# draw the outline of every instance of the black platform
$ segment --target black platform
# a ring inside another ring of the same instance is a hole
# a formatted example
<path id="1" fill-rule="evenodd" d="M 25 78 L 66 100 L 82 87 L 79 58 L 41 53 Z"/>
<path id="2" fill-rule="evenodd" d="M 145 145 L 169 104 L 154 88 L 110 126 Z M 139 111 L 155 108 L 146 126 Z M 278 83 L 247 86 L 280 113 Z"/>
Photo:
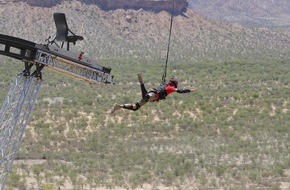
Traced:
<path id="1" fill-rule="evenodd" d="M 6 35 L 0 34 L 0 54 L 14 58 L 20 60 L 26 60 L 33 61 L 35 58 L 37 50 L 36 45 L 34 42 L 29 41 L 19 38 Z"/>

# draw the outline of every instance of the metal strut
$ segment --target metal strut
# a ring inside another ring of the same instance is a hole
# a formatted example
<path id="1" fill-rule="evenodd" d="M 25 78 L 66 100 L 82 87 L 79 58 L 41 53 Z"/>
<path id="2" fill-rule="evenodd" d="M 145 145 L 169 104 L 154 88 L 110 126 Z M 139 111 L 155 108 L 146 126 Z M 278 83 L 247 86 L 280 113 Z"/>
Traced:
<path id="1" fill-rule="evenodd" d="M 49 43 L 45 45 L 41 44 L 37 44 L 33 42 L 11 36 L 0 34 L 0 54 L 25 62 L 25 68 L 15 79 L 11 86 L 7 96 L 0 111 L 0 190 L 4 189 L 8 175 L 11 170 L 13 162 L 19 149 L 27 124 L 29 120 L 39 92 L 42 81 L 42 69 L 45 67 L 59 73 L 63 74 L 92 83 L 103 83 L 107 84 L 111 83 L 111 68 L 99 65 L 96 60 L 88 58 L 81 53 L 76 53 L 70 52 L 68 46 L 66 50 L 61 48 L 53 41 L 52 42 L 47 39 Z M 55 38 L 57 40 L 75 43 L 78 40 L 82 40 L 80 36 L 67 36 L 67 31 L 64 32 L 60 31 L 61 39 Z M 57 26 L 62 25 L 56 29 L 63 29 L 62 26 L 66 25 L 65 15 L 63 13 L 54 15 L 62 16 L 62 20 L 55 19 Z M 31 72 L 32 67 L 35 67 L 35 71 Z M 67 30 L 71 31 L 65 26 Z"/>
<path id="2" fill-rule="evenodd" d="M 169 55 L 170 43 L 171 39 L 172 27 L 173 22 L 174 6 L 174 2 L 175 4 L 174 0 L 172 0 L 172 6 L 171 19 L 170 23 L 169 36 L 168 42 L 167 53 L 165 65 L 164 70 L 164 72 L 162 76 L 162 84 L 165 84 L 166 82 L 167 67 L 168 63 Z"/>
<path id="3" fill-rule="evenodd" d="M 81 54 L 68 51 L 57 46 L 37 44 L 33 42 L 11 36 L 0 34 L 0 54 L 17 59 L 21 60 L 25 62 L 25 71 L 24 69 L 25 76 L 30 76 L 30 68 L 35 64 L 37 68 L 34 74 L 41 78 L 41 74 L 39 70 L 46 66 L 50 69 L 59 73 L 68 75 L 81 80 L 91 83 L 97 83 L 111 84 L 111 68 L 105 67 L 98 64 L 96 60 L 83 56 L 83 51 Z"/>
<path id="4" fill-rule="evenodd" d="M 7 96 L 0 111 L 0 190 L 4 189 L 7 178 L 12 167 L 13 162 L 19 149 L 20 144 L 35 103 L 42 83 L 42 69 L 46 67 L 59 73 L 83 80 L 90 83 L 111 83 L 110 74 L 111 68 L 109 68 L 99 65 L 95 60 L 82 56 L 82 54 L 75 53 L 50 45 L 44 45 L 38 44 L 22 39 L 11 36 L 0 34 L 0 54 L 20 60 L 24 62 L 24 69 L 16 78 L 11 86 Z M 31 68 L 36 68 L 32 71 L 31 73 Z"/>
<path id="5" fill-rule="evenodd" d="M 5 186 L 6 181 L 12 167 L 12 164 L 15 158 L 20 146 L 22 138 L 29 120 L 34 106 L 41 86 L 42 81 L 40 77 L 41 75 L 41 68 L 36 68 L 35 74 L 27 75 L 31 72 L 28 69 L 30 65 L 26 61 L 25 66 L 25 71 L 16 76 L 15 80 L 11 85 L 7 96 L 0 111 L 0 185 L 1 183 L 0 189 L 3 190 Z"/>

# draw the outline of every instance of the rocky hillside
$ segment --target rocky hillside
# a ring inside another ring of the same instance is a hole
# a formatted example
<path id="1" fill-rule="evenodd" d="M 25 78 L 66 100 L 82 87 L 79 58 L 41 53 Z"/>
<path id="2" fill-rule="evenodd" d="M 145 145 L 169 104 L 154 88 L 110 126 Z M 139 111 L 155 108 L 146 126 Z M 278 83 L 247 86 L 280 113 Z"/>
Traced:
<path id="1" fill-rule="evenodd" d="M 290 140 L 289 132 L 290 111 L 289 92 L 290 70 L 289 60 L 290 56 L 289 31 L 254 28 L 246 28 L 236 24 L 227 24 L 206 19 L 197 12 L 189 10 L 183 15 L 174 16 L 170 52 L 170 70 L 168 77 L 173 73 L 178 77 L 181 87 L 196 87 L 198 91 L 192 94 L 176 94 L 157 104 L 148 104 L 138 112 L 128 112 L 121 110 L 115 115 L 106 114 L 115 103 L 124 103 L 136 101 L 141 96 L 136 74 L 141 71 L 149 87 L 159 84 L 162 70 L 159 63 L 165 61 L 171 15 L 165 11 L 155 13 L 142 10 L 121 9 L 105 11 L 92 4 L 84 4 L 78 1 L 66 1 L 51 7 L 35 7 L 23 2 L 5 2 L 0 0 L 0 33 L 19 37 L 39 43 L 46 43 L 45 39 L 56 34 L 52 16 L 54 12 L 65 12 L 70 29 L 86 39 L 70 49 L 74 51 L 83 51 L 89 56 L 111 65 L 117 80 L 116 85 L 109 85 L 102 87 L 86 84 L 45 70 L 43 84 L 20 150 L 7 183 L 7 189 L 64 189 L 68 190 L 83 189 L 114 189 L 118 190 L 133 189 L 151 190 L 156 189 L 164 190 L 169 189 L 188 190 L 201 189 L 290 189 L 289 152 Z M 3 60 L 1 55 L 0 77 L 0 97 L 5 98 L 11 81 L 8 77 L 14 77 L 24 66 L 11 59 Z"/>
<path id="2" fill-rule="evenodd" d="M 288 0 L 279 0 L 275 1 L 269 0 L 220 0 L 215 1 L 205 0 L 174 0 L 175 2 L 174 8 L 176 14 L 180 14 L 184 12 L 189 8 L 213 20 L 225 21 L 231 23 L 238 23 L 246 26 L 263 27 L 289 27 L 290 23 L 290 5 Z M 137 10 L 141 9 L 156 12 L 164 11 L 171 12 L 172 10 L 172 0 L 133 0 L 77 0 L 80 2 L 92 5 L 96 5 L 103 10 L 132 9 Z M 31 6 L 43 7 L 52 7 L 68 0 L 0 0 L 0 4 L 4 4 L 8 2 L 24 2 Z"/>
<path id="3" fill-rule="evenodd" d="M 98 6 L 101 8 L 107 10 L 126 9 L 136 9 L 136 10 L 140 9 L 158 11 L 166 11 L 171 12 L 172 10 L 172 0 L 139 0 L 135 1 L 129 0 L 117 0 L 119 1 L 113 0 L 86 0 L 82 2 L 99 5 Z M 174 10 L 176 13 L 180 13 L 184 12 L 188 8 L 188 4 L 187 0 L 175 0 L 174 3 Z"/>
<path id="4" fill-rule="evenodd" d="M 62 12 L 66 13 L 69 27 L 77 34 L 84 36 L 85 40 L 77 44 L 74 48 L 84 51 L 88 55 L 100 58 L 107 58 L 121 57 L 152 60 L 164 60 L 167 48 L 170 22 L 170 14 L 164 11 L 157 13 L 148 12 L 143 10 L 124 10 L 120 9 L 113 11 L 107 11 L 101 10 L 98 6 L 86 4 L 77 1 L 69 2 L 66 1 L 50 8 L 34 7 L 30 6 L 26 3 L 13 3 L 3 4 L 0 8 L 0 33 L 6 34 L 22 38 L 39 43 L 44 43 L 47 38 L 55 35 L 55 27 L 52 15 L 55 12 Z M 276 58 L 283 59 L 289 56 L 289 32 L 281 31 L 274 31 L 267 29 L 252 29 L 244 28 L 238 25 L 234 25 L 217 22 L 206 19 L 200 16 L 195 12 L 188 10 L 187 17 L 180 15 L 174 16 L 170 52 L 170 59 L 179 61 L 209 59 L 222 60 L 239 59 Z"/>
<path id="5" fill-rule="evenodd" d="M 208 0 L 189 0 L 190 8 L 212 19 L 216 19 L 233 23 L 233 22 L 237 22 L 249 26 L 286 27 L 290 25 L 290 1 L 286 0 L 249 0 L 218 0 L 214 1 Z"/>
<path id="6" fill-rule="evenodd" d="M 136 1 L 128 0 L 79 0 L 80 2 L 88 4 L 93 4 L 105 10 L 127 9 L 137 9 L 135 10 L 141 9 L 160 12 L 158 11 L 166 11 L 171 12 L 172 10 L 172 0 L 140 0 L 134 0 Z M 56 5 L 59 4 L 65 0 L 45 0 L 47 1 L 40 0 L 19 0 L 19 2 L 25 2 L 30 5 L 32 6 L 47 7 L 51 7 Z M 187 0 L 175 0 L 174 9 L 175 13 L 179 14 L 187 10 L 189 4 L 188 4 Z"/>

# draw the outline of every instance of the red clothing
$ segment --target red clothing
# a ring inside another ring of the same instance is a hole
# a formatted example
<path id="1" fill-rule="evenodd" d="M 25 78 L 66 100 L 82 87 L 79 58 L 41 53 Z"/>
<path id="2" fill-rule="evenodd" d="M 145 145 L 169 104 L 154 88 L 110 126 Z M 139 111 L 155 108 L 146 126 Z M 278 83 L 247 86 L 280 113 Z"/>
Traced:
<path id="1" fill-rule="evenodd" d="M 165 85 L 165 89 L 163 88 L 165 90 L 159 91 L 161 92 L 156 91 L 155 94 L 155 101 L 157 102 L 161 99 L 165 99 L 166 96 L 176 91 L 176 88 L 172 86 L 167 85 L 166 87 Z"/>
<path id="2" fill-rule="evenodd" d="M 175 90 L 175 87 L 171 86 L 166 86 L 166 95 L 168 95 L 174 92 L 175 92 L 176 88 Z"/>

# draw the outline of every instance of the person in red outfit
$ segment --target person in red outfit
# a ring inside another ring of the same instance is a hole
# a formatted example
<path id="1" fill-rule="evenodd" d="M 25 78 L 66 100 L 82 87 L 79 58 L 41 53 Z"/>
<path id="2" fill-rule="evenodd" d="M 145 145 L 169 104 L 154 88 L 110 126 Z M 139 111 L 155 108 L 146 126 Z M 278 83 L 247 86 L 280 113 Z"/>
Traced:
<path id="1" fill-rule="evenodd" d="M 113 108 L 111 110 L 111 114 L 115 113 L 114 112 L 123 108 L 124 109 L 136 111 L 137 110 L 142 106 L 148 102 L 157 102 L 164 99 L 170 94 L 174 92 L 181 93 L 189 93 L 194 91 L 197 89 L 182 89 L 178 88 L 178 82 L 175 78 L 171 78 L 167 84 L 160 85 L 159 87 L 151 89 L 148 93 L 143 82 L 141 74 L 138 74 L 138 80 L 140 84 L 141 88 L 142 95 L 142 99 L 137 102 L 134 104 L 115 104 Z"/>

